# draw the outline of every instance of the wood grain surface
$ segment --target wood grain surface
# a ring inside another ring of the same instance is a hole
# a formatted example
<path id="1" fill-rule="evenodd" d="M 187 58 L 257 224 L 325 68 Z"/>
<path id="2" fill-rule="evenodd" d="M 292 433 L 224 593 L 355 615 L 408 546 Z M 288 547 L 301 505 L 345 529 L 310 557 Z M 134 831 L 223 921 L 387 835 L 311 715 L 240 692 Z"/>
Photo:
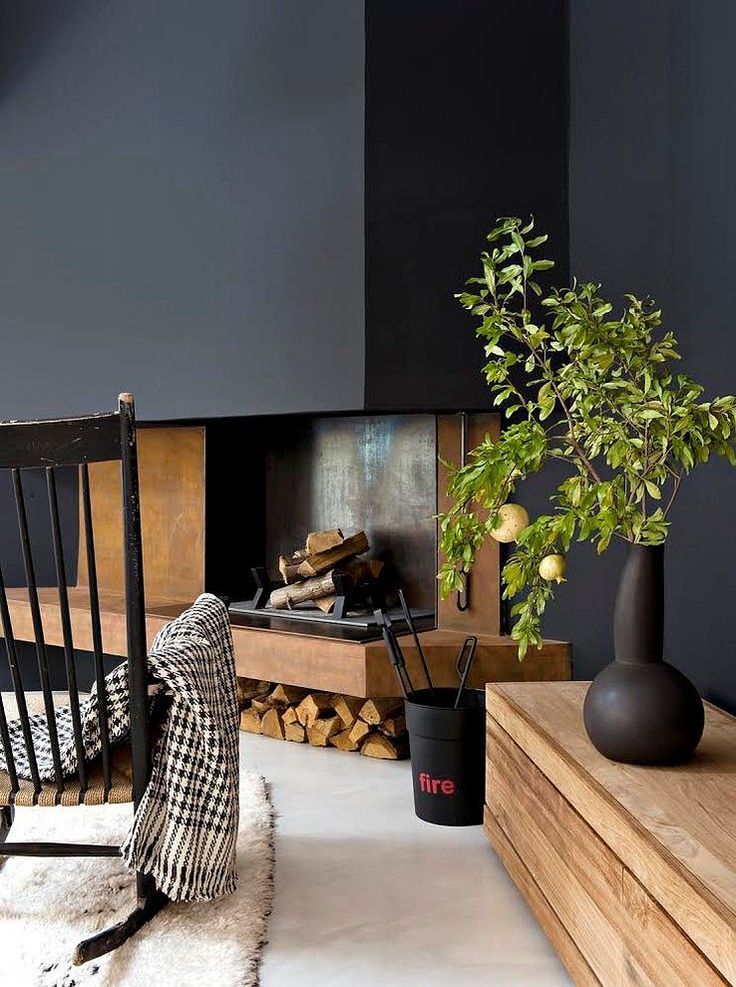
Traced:
<path id="1" fill-rule="evenodd" d="M 397 697 L 400 693 L 394 669 L 387 656 L 382 642 L 354 642 L 235 625 L 232 629 L 238 675 L 356 697 Z M 479 647 L 475 683 L 483 676 L 513 679 L 525 675 L 538 681 L 569 677 L 569 646 L 559 642 L 549 642 L 531 659 L 519 665 L 513 643 L 504 638 L 482 638 Z M 438 685 L 458 684 L 454 660 L 463 635 L 428 630 L 420 635 L 433 678 Z M 124 603 L 122 594 L 106 592 L 100 598 L 104 653 L 123 656 L 127 652 Z M 88 589 L 80 585 L 68 590 L 74 645 L 81 650 L 92 650 L 92 639 Z M 146 622 L 149 645 L 159 629 L 191 603 L 191 599 L 175 601 L 146 593 Z M 40 588 L 39 599 L 46 642 L 52 645 L 63 645 L 58 593 L 55 588 Z M 14 632 L 18 640 L 33 640 L 33 625 L 26 589 L 7 589 L 8 601 Z M 417 653 L 407 638 L 401 638 L 413 680 L 417 686 L 422 684 Z"/>
<path id="2" fill-rule="evenodd" d="M 492 812 L 486 805 L 484 816 L 484 830 L 499 858 L 521 892 L 540 925 L 573 978 L 578 987 L 600 987 L 601 982 L 595 975 L 555 911 L 542 892 Z"/>
<path id="3" fill-rule="evenodd" d="M 621 902 L 637 917 L 641 936 L 665 958 L 655 973 L 635 949 L 639 970 L 618 953 L 624 983 L 678 983 L 679 968 L 692 964 L 696 983 L 712 983 L 716 972 L 728 982 L 736 982 L 736 721 L 721 711 L 707 705 L 705 735 L 695 758 L 687 765 L 669 768 L 638 767 L 607 762 L 589 743 L 582 722 L 582 702 L 588 684 L 578 683 L 514 683 L 489 685 L 487 699 L 492 739 L 488 749 L 490 775 L 515 780 L 514 793 L 521 794 L 519 778 L 535 792 L 533 812 L 537 820 L 547 811 L 546 840 L 554 805 L 565 818 L 561 830 L 574 832 L 577 817 L 585 823 L 573 843 L 577 854 L 594 854 L 584 865 L 587 873 L 559 869 L 559 882 L 579 881 L 581 908 L 587 898 L 608 909 L 608 920 L 623 944 L 634 950 L 632 931 L 606 895 L 601 882 L 617 883 L 607 868 L 621 864 Z M 515 760 L 501 741 L 505 734 L 527 760 Z M 697 968 L 687 940 L 707 959 L 708 965 Z M 550 790 L 555 789 L 562 801 L 553 801 Z M 583 833 L 592 833 L 582 850 Z M 682 936 L 672 945 L 678 928 Z M 521 804 L 520 812 L 533 810 Z M 535 771 L 524 768 L 528 761 Z"/>
<path id="4" fill-rule="evenodd" d="M 489 717 L 488 746 L 494 750 L 488 760 L 487 804 L 592 968 L 602 983 L 668 984 L 674 987 L 690 987 L 691 983 L 711 987 L 727 983 L 618 858 L 494 720 Z"/>

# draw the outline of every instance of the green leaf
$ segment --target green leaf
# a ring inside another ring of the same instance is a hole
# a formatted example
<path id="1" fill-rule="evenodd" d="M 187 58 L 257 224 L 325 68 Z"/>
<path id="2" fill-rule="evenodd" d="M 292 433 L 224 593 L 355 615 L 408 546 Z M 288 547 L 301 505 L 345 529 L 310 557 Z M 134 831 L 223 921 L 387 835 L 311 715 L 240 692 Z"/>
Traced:
<path id="1" fill-rule="evenodd" d="M 523 253 L 524 249 L 524 241 L 520 234 L 515 231 L 511 231 L 511 239 L 513 243 L 519 251 Z"/>

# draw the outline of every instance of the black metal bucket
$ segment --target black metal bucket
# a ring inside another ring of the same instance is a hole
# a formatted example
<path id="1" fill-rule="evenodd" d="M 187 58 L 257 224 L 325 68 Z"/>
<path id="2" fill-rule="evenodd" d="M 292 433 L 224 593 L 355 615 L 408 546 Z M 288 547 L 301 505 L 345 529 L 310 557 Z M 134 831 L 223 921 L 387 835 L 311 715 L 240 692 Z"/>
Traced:
<path id="1" fill-rule="evenodd" d="M 407 726 L 409 735 L 416 815 L 422 820 L 440 825 L 456 826 L 477 825 L 483 822 L 485 759 L 485 690 L 464 690 L 459 709 L 452 708 L 457 694 L 457 688 L 438 688 L 433 692 L 428 689 L 413 692 L 405 702 Z"/>

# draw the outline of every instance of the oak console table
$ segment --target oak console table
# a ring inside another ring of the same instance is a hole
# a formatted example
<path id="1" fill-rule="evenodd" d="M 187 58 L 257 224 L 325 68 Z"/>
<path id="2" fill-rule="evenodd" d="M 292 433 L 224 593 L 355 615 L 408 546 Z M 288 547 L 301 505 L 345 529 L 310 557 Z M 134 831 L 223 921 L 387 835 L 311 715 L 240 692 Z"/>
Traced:
<path id="1" fill-rule="evenodd" d="M 598 754 L 587 739 L 582 722 L 582 703 L 588 683 L 500 683 L 487 686 L 487 783 L 485 825 L 487 836 L 577 984 L 703 987 L 736 983 L 736 719 L 707 705 L 705 736 L 692 763 L 674 768 L 642 768 L 611 763 Z"/>

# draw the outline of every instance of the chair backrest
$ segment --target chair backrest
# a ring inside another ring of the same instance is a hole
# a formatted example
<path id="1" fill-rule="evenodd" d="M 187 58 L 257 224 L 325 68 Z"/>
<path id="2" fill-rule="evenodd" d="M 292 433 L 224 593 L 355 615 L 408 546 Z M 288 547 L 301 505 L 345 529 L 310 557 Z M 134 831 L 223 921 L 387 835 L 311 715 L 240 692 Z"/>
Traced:
<path id="1" fill-rule="evenodd" d="M 79 469 L 95 675 L 98 684 L 102 771 L 106 795 L 111 786 L 110 726 L 104 680 L 103 648 L 88 463 L 118 460 L 121 464 L 126 617 L 130 704 L 133 799 L 137 807 L 150 775 L 150 744 L 147 695 L 148 681 L 143 573 L 134 399 L 132 394 L 120 394 L 118 412 L 75 419 L 0 423 L 0 470 L 9 470 L 14 494 L 38 668 L 49 735 L 58 801 L 65 789 L 47 651 L 23 485 L 24 470 L 45 470 L 67 685 L 78 765 L 78 781 L 83 793 L 88 786 L 81 725 L 80 704 L 58 498 L 56 468 L 74 466 Z M 38 796 L 42 784 L 30 729 L 28 710 L 5 584 L 0 569 L 0 623 L 34 788 Z M 0 737 L 13 793 L 20 785 L 11 747 L 6 713 L 0 701 Z"/>

